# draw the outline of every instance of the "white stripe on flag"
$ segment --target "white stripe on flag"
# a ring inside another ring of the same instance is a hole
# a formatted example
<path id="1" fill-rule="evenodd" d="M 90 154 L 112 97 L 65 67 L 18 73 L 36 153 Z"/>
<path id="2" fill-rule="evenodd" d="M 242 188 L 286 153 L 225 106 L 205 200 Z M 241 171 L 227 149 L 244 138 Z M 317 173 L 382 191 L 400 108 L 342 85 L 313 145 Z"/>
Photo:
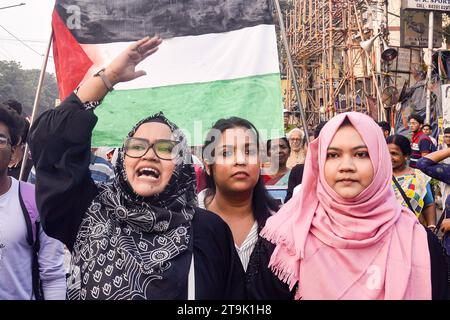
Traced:
<path id="1" fill-rule="evenodd" d="M 202 83 L 220 80 L 228 80 L 242 78 L 250 76 L 279 73 L 278 55 L 275 29 L 274 25 L 260 25 L 225 33 L 180 37 L 164 40 L 157 52 L 138 66 L 138 70 L 145 70 L 148 75 L 130 82 L 118 84 L 115 89 L 136 89 L 157 87 L 180 84 L 197 83 Z M 116 55 L 127 47 L 131 42 L 88 45 L 82 45 L 83 49 L 94 62 L 94 66 L 90 70 L 86 76 L 90 76 L 101 68 L 107 65 Z"/>

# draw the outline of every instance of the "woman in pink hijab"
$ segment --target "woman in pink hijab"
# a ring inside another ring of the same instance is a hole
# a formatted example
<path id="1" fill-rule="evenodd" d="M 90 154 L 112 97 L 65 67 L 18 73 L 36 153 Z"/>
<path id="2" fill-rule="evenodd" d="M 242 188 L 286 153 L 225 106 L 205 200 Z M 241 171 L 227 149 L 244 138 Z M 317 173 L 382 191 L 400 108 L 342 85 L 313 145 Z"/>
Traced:
<path id="1" fill-rule="evenodd" d="M 338 115 L 327 123 L 316 140 L 309 145 L 302 185 L 309 186 L 296 195 L 275 215 L 269 218 L 261 235 L 276 245 L 269 266 L 278 277 L 289 284 L 291 289 L 296 287 L 296 299 L 441 299 L 447 298 L 448 283 L 447 266 L 438 240 L 421 226 L 412 212 L 398 204 L 390 183 L 392 172 L 390 156 L 383 134 L 376 123 L 369 117 L 360 113 L 351 112 Z"/>

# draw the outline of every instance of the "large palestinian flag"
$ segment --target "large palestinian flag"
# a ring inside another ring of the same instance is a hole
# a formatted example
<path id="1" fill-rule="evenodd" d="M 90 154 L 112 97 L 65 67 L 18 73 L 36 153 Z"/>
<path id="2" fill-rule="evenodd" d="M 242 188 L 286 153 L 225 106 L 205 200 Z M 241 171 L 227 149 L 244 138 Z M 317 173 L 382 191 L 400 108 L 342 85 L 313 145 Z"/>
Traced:
<path id="1" fill-rule="evenodd" d="M 96 111 L 99 121 L 94 131 L 93 146 L 118 146 L 135 123 L 151 114 L 162 111 L 186 133 L 194 145 L 201 145 L 205 133 L 217 119 L 224 117 L 239 116 L 249 120 L 268 137 L 280 137 L 282 129 L 281 89 L 275 29 L 269 0 L 80 0 L 56 0 L 52 23 L 54 32 L 53 51 L 61 99 L 70 94 L 85 77 L 89 76 L 108 64 L 115 56 L 131 43 L 148 35 L 160 35 L 164 40 L 158 51 L 137 67 L 147 72 L 147 76 L 125 83 L 118 84 Z"/>

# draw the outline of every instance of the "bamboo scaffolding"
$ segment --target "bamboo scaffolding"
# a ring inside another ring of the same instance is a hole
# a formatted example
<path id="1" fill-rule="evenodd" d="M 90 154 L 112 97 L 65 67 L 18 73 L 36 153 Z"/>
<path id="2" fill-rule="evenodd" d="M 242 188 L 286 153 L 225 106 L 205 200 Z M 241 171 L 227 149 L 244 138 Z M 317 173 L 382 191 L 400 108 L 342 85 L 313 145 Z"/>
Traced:
<path id="1" fill-rule="evenodd" d="M 328 119 L 337 113 L 348 111 L 356 111 L 369 113 L 369 100 L 380 101 L 380 91 L 376 82 L 375 68 L 371 67 L 368 59 L 374 60 L 375 55 L 373 51 L 366 54 L 359 44 L 362 40 L 366 40 L 375 34 L 369 22 L 370 9 L 366 0 L 288 0 L 289 5 L 285 15 L 285 26 L 298 84 L 308 123 L 315 126 L 322 118 Z M 295 95 L 292 88 L 288 87 L 285 97 L 285 108 L 291 109 L 295 101 Z M 288 69 L 286 78 L 291 82 L 292 76 Z"/>

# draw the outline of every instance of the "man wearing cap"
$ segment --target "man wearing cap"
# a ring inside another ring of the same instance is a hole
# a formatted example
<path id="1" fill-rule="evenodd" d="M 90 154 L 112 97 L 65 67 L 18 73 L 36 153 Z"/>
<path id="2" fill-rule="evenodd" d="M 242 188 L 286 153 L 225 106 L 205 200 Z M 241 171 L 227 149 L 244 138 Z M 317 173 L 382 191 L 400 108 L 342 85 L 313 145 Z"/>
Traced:
<path id="1" fill-rule="evenodd" d="M 284 121 L 284 125 L 285 133 L 286 133 L 292 130 L 292 129 L 296 128 L 296 125 L 292 124 L 289 124 L 289 118 L 291 114 L 291 112 L 285 108 L 283 109 Z"/>

